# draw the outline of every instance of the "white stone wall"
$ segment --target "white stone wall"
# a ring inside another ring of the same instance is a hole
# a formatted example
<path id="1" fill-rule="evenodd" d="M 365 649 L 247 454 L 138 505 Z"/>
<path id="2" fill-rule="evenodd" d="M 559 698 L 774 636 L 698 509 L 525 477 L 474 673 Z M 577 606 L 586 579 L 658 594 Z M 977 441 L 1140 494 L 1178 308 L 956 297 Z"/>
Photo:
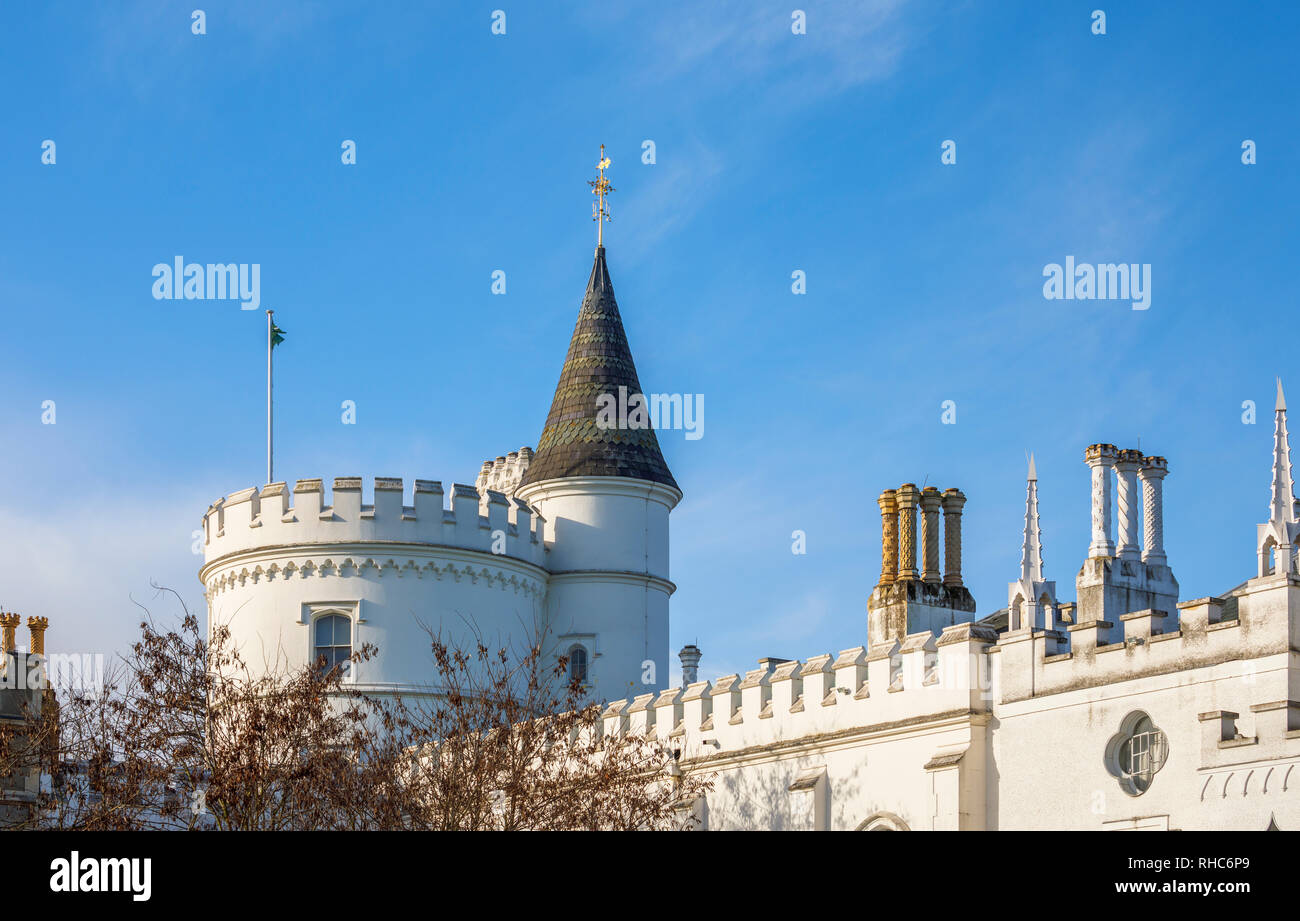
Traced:
<path id="1" fill-rule="evenodd" d="M 921 830 L 982 828 L 984 824 L 989 711 L 986 647 L 992 635 L 969 624 L 958 624 L 936 638 L 927 632 L 910 637 L 906 643 L 868 655 L 862 647 L 801 662 L 768 663 L 750 672 L 616 702 L 605 712 L 605 732 L 650 733 L 679 752 L 682 769 L 707 775 L 715 786 L 697 810 L 707 828 L 856 829 L 868 823 Z"/>
<path id="2" fill-rule="evenodd" d="M 1118 626 L 1115 643 L 1096 645 L 1100 625 L 1071 630 L 1072 652 L 1060 652 L 1049 634 L 1001 635 L 968 623 L 868 654 L 862 647 L 798 662 L 768 662 L 749 673 L 616 702 L 605 712 L 605 732 L 649 732 L 679 752 L 682 769 L 712 778 L 714 790 L 692 808 L 706 828 L 855 829 L 865 825 L 927 829 L 1266 829 L 1272 821 L 1284 829 L 1300 829 L 1300 704 L 1294 704 L 1300 665 L 1300 579 L 1275 576 L 1250 581 L 1233 600 L 1201 599 L 1181 604 L 1177 620 L 1136 611 Z M 1114 752 L 1127 719 L 1145 712 L 1167 740 L 1168 757 L 1147 790 L 1137 795 L 1121 784 Z"/>
<path id="3" fill-rule="evenodd" d="M 608 700 L 662 687 L 668 675 L 669 598 L 675 588 L 668 579 L 668 516 L 681 494 L 667 486 L 617 478 L 588 476 L 532 485 L 517 498 L 458 484 L 451 487 L 447 508 L 441 482 L 418 480 L 408 495 L 400 479 L 374 479 L 372 503 L 364 503 L 361 478 L 337 478 L 327 494 L 323 480 L 300 480 L 290 493 L 283 483 L 247 489 L 215 502 L 204 517 L 205 562 L 200 574 L 209 602 L 210 623 L 228 623 L 245 659 L 256 668 L 297 667 L 315 658 L 312 621 L 325 613 L 344 613 L 353 623 L 353 646 L 374 643 L 379 655 L 354 667 L 348 681 L 373 690 L 435 690 L 427 627 L 455 642 L 468 643 L 475 629 L 491 648 L 523 641 L 522 631 L 545 630 L 557 656 L 580 644 L 587 652 L 591 693 Z"/>
<path id="4" fill-rule="evenodd" d="M 320 481 L 300 481 L 291 507 L 282 487 L 246 490 L 213 505 L 205 517 L 205 563 L 199 575 L 207 591 L 210 624 L 227 623 L 246 661 L 255 668 L 298 667 L 314 659 L 312 620 L 323 613 L 343 613 L 352 620 L 354 649 L 371 642 L 380 650 L 376 657 L 355 667 L 347 679 L 360 687 L 381 690 L 431 689 L 434 679 L 427 626 L 462 644 L 475 628 L 491 646 L 510 639 L 530 624 L 543 625 L 548 575 L 543 565 L 546 552 L 538 522 L 527 507 L 493 492 L 481 497 L 470 487 L 453 486 L 452 508 L 443 508 L 441 484 L 417 480 L 412 505 L 404 505 L 401 480 L 376 480 L 374 504 L 362 505 L 360 479 L 337 479 L 328 505 Z"/>
<path id="5" fill-rule="evenodd" d="M 669 514 L 681 497 L 680 491 L 660 484 L 617 477 L 569 477 L 530 484 L 518 490 L 517 497 L 531 505 L 544 520 L 551 576 L 546 615 L 561 649 L 576 641 L 588 648 L 593 695 L 606 701 L 664 687 L 668 680 L 669 599 L 675 587 L 669 580 Z"/>
<path id="6" fill-rule="evenodd" d="M 379 657 L 358 667 L 348 680 L 371 690 L 433 688 L 426 624 L 463 643 L 472 623 L 489 643 L 510 641 L 526 623 L 543 623 L 560 653 L 576 642 L 588 650 L 593 694 L 616 701 L 605 711 L 604 732 L 650 733 L 678 752 L 681 768 L 710 776 L 715 790 L 690 808 L 706 828 L 843 829 L 1181 828 L 1300 829 L 1300 688 L 1300 578 L 1283 574 L 1254 578 L 1230 599 L 1197 599 L 1172 611 L 1128 611 L 1109 621 L 1072 622 L 1067 633 L 1040 630 L 1004 636 L 971 622 L 909 635 L 900 643 L 795 661 L 767 661 L 748 673 L 661 691 L 668 676 L 668 517 L 680 494 L 666 487 L 615 478 L 576 478 L 529 485 L 515 498 L 456 485 L 446 508 L 440 484 L 418 480 L 407 506 L 400 480 L 377 480 L 372 504 L 363 504 L 360 480 L 336 479 L 328 504 L 321 481 L 299 481 L 291 501 L 282 485 L 245 491 L 214 504 L 205 517 L 205 583 L 213 622 L 228 623 L 251 664 L 301 666 L 313 654 L 312 618 L 336 610 L 352 619 L 354 644 L 375 643 Z M 1142 795 L 1125 792 L 1108 753 L 1126 721 L 1140 711 L 1168 738 L 1168 760 Z"/>
<path id="7" fill-rule="evenodd" d="M 1234 661 L 1022 701 L 997 708 L 998 727 L 993 739 L 996 783 L 990 792 L 993 803 L 990 827 L 1001 829 L 1073 828 L 1086 829 L 1124 828 L 1144 821 L 1182 830 L 1264 830 L 1273 816 L 1283 828 L 1300 828 L 1300 772 L 1291 777 L 1292 766 L 1300 760 L 1300 740 L 1286 738 L 1285 728 L 1251 712 L 1250 705 L 1277 699 L 1288 678 L 1286 655 L 1256 660 Z M 1146 712 L 1168 739 L 1168 760 L 1145 793 L 1134 796 L 1124 791 L 1104 759 L 1107 745 L 1133 711 Z M 1217 722 L 1211 738 L 1198 715 L 1219 710 L 1238 712 L 1242 742 L 1220 750 Z"/>

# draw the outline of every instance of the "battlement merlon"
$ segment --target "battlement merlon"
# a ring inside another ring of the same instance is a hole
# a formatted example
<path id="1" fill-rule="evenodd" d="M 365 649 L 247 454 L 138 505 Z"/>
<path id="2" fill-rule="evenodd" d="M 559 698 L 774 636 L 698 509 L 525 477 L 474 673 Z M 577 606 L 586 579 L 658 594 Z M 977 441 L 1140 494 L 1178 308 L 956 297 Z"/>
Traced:
<path id="1" fill-rule="evenodd" d="M 1052 631 L 1037 630 L 1020 636 L 1002 635 L 990 652 L 995 653 L 998 694 L 1001 703 L 1201 669 L 1235 666 L 1252 673 L 1262 692 L 1274 680 L 1277 699 L 1293 699 L 1287 664 L 1292 649 L 1300 647 L 1300 576 L 1280 574 L 1252 579 L 1227 598 L 1207 597 L 1178 603 L 1171 609 L 1150 607 L 1118 613 L 1111 619 L 1083 619 L 1068 626 L 1069 652 L 1060 652 Z"/>
<path id="2" fill-rule="evenodd" d="M 472 486 L 452 484 L 449 507 L 445 507 L 442 482 L 415 479 L 411 505 L 404 504 L 404 486 L 402 478 L 375 477 L 372 504 L 362 504 L 362 477 L 336 477 L 328 504 L 323 479 L 299 479 L 290 494 L 285 482 L 242 490 L 213 503 L 203 517 L 204 564 L 237 553 L 272 547 L 321 544 L 398 543 L 446 546 L 512 558 L 546 568 L 545 520 L 526 503 L 489 489 L 481 493 Z"/>
<path id="3" fill-rule="evenodd" d="M 513 496 L 532 462 L 534 452 L 530 447 L 525 446 L 516 451 L 484 462 L 474 487 L 481 493 L 488 491 L 500 492 L 509 497 Z"/>
<path id="4" fill-rule="evenodd" d="M 939 721 L 981 718 L 991 706 L 987 649 L 997 640 L 991 628 L 963 622 L 945 630 L 937 639 L 928 630 L 908 637 L 905 642 L 868 657 L 863 647 L 797 660 L 766 659 L 749 672 L 613 702 L 604 710 L 602 731 L 607 734 L 634 733 L 647 735 L 682 753 L 683 760 L 725 757 L 738 751 L 827 734 L 893 732 L 900 726 L 925 726 L 930 719 Z"/>

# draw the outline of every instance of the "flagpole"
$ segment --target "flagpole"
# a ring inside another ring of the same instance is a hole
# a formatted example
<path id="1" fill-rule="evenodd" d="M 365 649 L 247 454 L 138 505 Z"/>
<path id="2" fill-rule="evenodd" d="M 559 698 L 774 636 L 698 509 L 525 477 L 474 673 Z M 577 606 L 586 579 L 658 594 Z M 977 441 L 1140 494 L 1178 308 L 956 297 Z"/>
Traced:
<path id="1" fill-rule="evenodd" d="M 273 329 L 273 311 L 267 309 L 267 452 L 267 475 L 266 483 L 273 483 L 273 432 L 272 373 Z"/>

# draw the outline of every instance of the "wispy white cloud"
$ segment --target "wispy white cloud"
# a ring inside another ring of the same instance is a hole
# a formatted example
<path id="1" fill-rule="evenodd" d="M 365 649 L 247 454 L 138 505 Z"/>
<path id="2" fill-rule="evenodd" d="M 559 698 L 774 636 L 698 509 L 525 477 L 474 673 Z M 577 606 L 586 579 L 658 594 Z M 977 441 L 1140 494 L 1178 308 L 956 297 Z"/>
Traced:
<path id="1" fill-rule="evenodd" d="M 138 636 L 138 627 L 144 613 L 135 602 L 143 604 L 162 619 L 180 612 L 173 598 L 156 598 L 151 582 L 176 590 L 195 614 L 205 614 L 203 591 L 196 578 L 202 557 L 191 553 L 192 534 L 204 509 L 178 496 L 130 493 L 115 502 L 104 497 L 90 497 L 79 504 L 40 509 L 0 507 L 0 531 L 6 552 L 0 556 L 0 604 L 25 616 L 46 616 L 50 622 L 47 647 L 51 652 L 114 655 L 125 651 Z"/>
<path id="2" fill-rule="evenodd" d="M 620 228 L 625 224 L 627 237 L 619 237 L 619 249 L 633 258 L 638 258 L 654 249 L 656 243 L 665 237 L 677 232 L 703 208 L 716 193 L 723 164 L 721 155 L 697 140 L 682 145 L 648 172 L 650 180 L 637 186 L 617 207 L 621 213 Z"/>
<path id="3" fill-rule="evenodd" d="M 207 40 L 225 46 L 225 37 L 238 36 L 238 53 L 245 67 L 266 62 L 285 41 L 296 41 L 319 20 L 334 15 L 328 7 L 308 0 L 285 0 L 270 5 L 256 0 L 236 0 L 220 5 L 160 4 L 154 0 L 137 0 L 105 6 L 98 15 L 96 26 L 100 70 L 112 79 L 123 81 L 139 97 L 172 90 L 187 58 L 198 58 L 197 41 Z M 202 37 L 193 33 L 193 12 L 202 8 L 206 31 Z"/>
<path id="4" fill-rule="evenodd" d="M 791 7 L 740 0 L 705 4 L 683 3 L 671 6 L 656 5 L 653 18 L 643 29 L 627 30 L 632 13 L 611 11 L 605 3 L 594 9 L 602 34 L 609 35 L 616 19 L 622 32 L 650 45 L 651 51 L 643 56 L 644 66 L 629 71 L 641 83 L 688 81 L 691 95 L 696 98 L 768 81 L 789 100 L 800 102 L 892 76 L 898 69 L 910 38 L 903 15 L 906 0 L 848 0 L 819 4 L 806 10 L 806 33 L 793 34 Z"/>

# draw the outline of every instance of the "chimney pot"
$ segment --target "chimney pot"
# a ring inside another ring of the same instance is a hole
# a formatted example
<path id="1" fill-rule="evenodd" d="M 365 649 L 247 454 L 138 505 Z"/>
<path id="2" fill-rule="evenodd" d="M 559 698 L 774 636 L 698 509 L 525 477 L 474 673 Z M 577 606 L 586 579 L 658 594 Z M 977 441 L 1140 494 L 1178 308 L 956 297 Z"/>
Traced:
<path id="1" fill-rule="evenodd" d="M 963 585 L 961 553 L 962 549 L 961 532 L 961 522 L 962 510 L 966 500 L 965 496 L 958 488 L 948 488 L 943 494 L 944 530 L 944 584 L 950 587 L 959 587 Z"/>
<path id="2" fill-rule="evenodd" d="M 895 580 L 898 567 L 898 509 L 895 490 L 887 489 L 881 493 L 878 502 L 881 511 L 882 531 L 882 547 L 880 585 L 892 584 Z"/>
<path id="3" fill-rule="evenodd" d="M 680 649 L 679 656 L 682 666 L 682 677 L 683 687 L 698 682 L 698 667 L 702 657 L 701 651 L 695 644 L 689 644 Z"/>
<path id="4" fill-rule="evenodd" d="M 49 623 L 48 618 L 31 616 L 27 621 L 30 637 L 30 650 L 33 655 L 44 655 L 44 635 Z"/>
<path id="5" fill-rule="evenodd" d="M 899 552 L 897 574 L 897 581 L 913 581 L 918 579 L 916 536 L 916 512 L 921 493 L 913 483 L 902 484 L 896 492 L 898 507 Z"/>
<path id="6" fill-rule="evenodd" d="M 7 655 L 15 651 L 16 647 L 16 637 L 15 632 L 22 619 L 17 613 L 0 613 L 0 652 Z"/>
<path id="7" fill-rule="evenodd" d="M 922 542 L 922 580 L 927 583 L 937 584 L 941 581 L 939 539 L 939 515 L 942 502 L 942 495 L 936 487 L 928 486 L 921 491 L 920 502 L 922 513 L 921 520 Z"/>

